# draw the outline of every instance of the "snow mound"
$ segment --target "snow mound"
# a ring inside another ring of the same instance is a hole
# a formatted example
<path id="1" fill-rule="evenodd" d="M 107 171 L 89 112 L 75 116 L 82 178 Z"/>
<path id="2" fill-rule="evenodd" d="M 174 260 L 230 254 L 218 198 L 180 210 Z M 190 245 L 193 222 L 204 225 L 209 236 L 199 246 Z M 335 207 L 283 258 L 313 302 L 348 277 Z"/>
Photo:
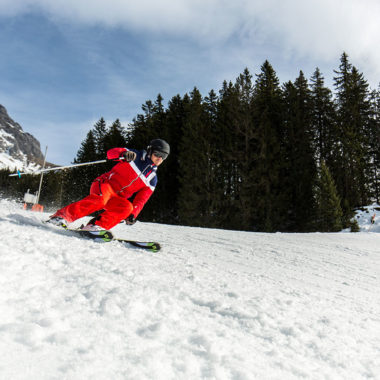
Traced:
<path id="1" fill-rule="evenodd" d="M 360 231 L 371 232 L 380 232 L 380 205 L 375 203 L 369 206 L 366 206 L 355 211 L 355 218 L 358 222 L 359 228 L 360 226 Z"/>
<path id="2" fill-rule="evenodd" d="M 229 379 L 376 379 L 380 373 L 380 251 L 380 235 L 366 232 L 355 233 L 269 234 L 184 227 L 137 222 L 134 226 L 119 225 L 112 230 L 116 236 L 134 239 L 159 241 L 164 248 L 158 254 L 125 247 L 118 242 L 98 243 L 80 238 L 67 231 L 41 223 L 49 214 L 24 211 L 19 204 L 0 199 L 0 379 L 116 379 L 157 380 Z"/>

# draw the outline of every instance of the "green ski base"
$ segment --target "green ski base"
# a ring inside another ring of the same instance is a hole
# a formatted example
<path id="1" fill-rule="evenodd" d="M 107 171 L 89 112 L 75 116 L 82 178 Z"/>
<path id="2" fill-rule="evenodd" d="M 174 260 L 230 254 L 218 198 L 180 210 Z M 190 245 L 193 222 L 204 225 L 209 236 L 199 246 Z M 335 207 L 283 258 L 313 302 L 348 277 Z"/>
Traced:
<path id="1" fill-rule="evenodd" d="M 112 232 L 107 230 L 103 230 L 99 231 L 98 235 L 94 235 L 88 231 L 84 231 L 80 229 L 76 229 L 68 228 L 65 224 L 59 227 L 65 230 L 72 232 L 82 237 L 88 238 L 96 241 L 105 242 L 117 241 L 123 244 L 153 252 L 158 252 L 161 248 L 160 244 L 156 242 L 147 242 L 131 240 L 119 238 L 115 238 L 112 233 Z M 49 220 L 44 223 L 49 224 Z"/>
<path id="2" fill-rule="evenodd" d="M 116 241 L 139 248 L 147 250 L 154 252 L 158 252 L 161 248 L 160 244 L 156 242 L 145 242 L 125 239 L 115 238 L 111 232 L 107 230 L 99 231 L 99 235 L 94 235 L 88 231 L 66 228 L 66 230 L 79 234 L 81 236 L 92 239 L 92 240 L 105 242 Z"/>

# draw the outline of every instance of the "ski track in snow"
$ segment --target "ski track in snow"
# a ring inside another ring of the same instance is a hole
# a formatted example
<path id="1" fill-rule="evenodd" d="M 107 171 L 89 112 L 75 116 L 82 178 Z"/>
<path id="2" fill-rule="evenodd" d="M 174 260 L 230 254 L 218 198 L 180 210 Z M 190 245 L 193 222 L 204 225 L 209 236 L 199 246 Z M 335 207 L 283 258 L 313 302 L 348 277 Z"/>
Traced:
<path id="1" fill-rule="evenodd" d="M 137 223 L 131 227 L 120 225 L 114 228 L 115 236 L 141 240 L 159 241 L 164 248 L 157 254 L 133 248 L 127 248 L 116 242 L 98 243 L 76 237 L 53 226 L 40 224 L 50 215 L 24 211 L 19 204 L 0 199 L 0 379 L 305 379 L 380 379 L 380 233 L 294 234 L 271 234 L 218 230 L 143 223 Z"/>

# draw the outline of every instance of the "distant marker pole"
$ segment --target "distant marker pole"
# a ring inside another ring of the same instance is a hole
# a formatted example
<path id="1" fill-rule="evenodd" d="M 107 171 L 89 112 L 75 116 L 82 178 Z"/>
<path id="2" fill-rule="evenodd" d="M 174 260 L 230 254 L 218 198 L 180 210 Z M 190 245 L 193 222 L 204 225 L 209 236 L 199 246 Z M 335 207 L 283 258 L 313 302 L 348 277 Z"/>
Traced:
<path id="1" fill-rule="evenodd" d="M 41 191 L 43 179 L 44 171 L 45 167 L 46 159 L 47 154 L 48 146 L 46 146 L 45 152 L 43 165 L 41 173 L 39 188 L 37 196 L 37 199 L 36 204 L 39 204 L 40 193 Z"/>

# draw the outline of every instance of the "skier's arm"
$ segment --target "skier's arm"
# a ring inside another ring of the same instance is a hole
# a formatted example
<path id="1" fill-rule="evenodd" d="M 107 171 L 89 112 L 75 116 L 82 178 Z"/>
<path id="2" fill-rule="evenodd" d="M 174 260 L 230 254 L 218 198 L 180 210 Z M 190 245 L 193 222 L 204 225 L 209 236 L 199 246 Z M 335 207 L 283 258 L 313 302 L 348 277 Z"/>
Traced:
<path id="1" fill-rule="evenodd" d="M 129 150 L 126 148 L 114 148 L 107 151 L 107 159 L 112 160 L 123 160 L 127 162 L 130 162 L 135 160 L 136 158 L 136 154 L 133 150 Z"/>
<path id="2" fill-rule="evenodd" d="M 107 151 L 107 159 L 112 160 L 119 159 L 122 154 L 128 150 L 125 148 L 113 148 Z"/>
<path id="3" fill-rule="evenodd" d="M 145 204 L 149 199 L 153 193 L 152 189 L 148 187 L 145 187 L 139 191 L 136 195 L 133 201 L 133 209 L 132 214 L 136 219 L 139 214 L 143 208 Z"/>

